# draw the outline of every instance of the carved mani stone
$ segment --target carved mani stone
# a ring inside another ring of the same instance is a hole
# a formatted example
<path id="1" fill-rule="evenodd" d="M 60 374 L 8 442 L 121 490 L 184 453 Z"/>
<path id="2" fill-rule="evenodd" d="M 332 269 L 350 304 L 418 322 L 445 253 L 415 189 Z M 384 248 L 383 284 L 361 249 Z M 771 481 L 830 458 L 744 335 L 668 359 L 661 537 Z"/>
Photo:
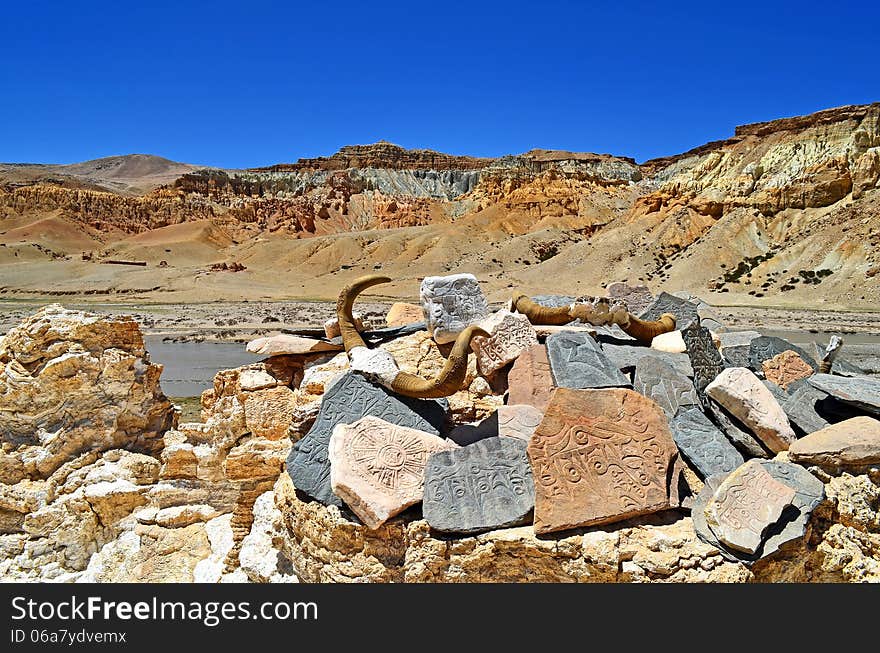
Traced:
<path id="1" fill-rule="evenodd" d="M 675 442 L 681 452 L 699 473 L 704 478 L 715 474 L 733 471 L 744 462 L 743 457 L 718 428 L 706 416 L 699 407 L 682 408 L 675 417 L 670 420 L 670 428 Z"/>
<path id="2" fill-rule="evenodd" d="M 653 400 L 663 409 L 669 419 L 673 418 L 681 407 L 699 406 L 700 402 L 695 388 L 691 380 L 654 356 L 644 356 L 636 363 L 633 387 L 636 391 Z"/>
<path id="3" fill-rule="evenodd" d="M 457 275 L 425 277 L 420 286 L 420 299 L 427 325 L 427 329 L 437 343 L 442 344 L 453 342 L 464 329 L 486 318 L 488 314 L 488 307 L 486 299 L 474 275 L 470 274 L 455 274 Z"/>
<path id="4" fill-rule="evenodd" d="M 425 473 L 425 493 L 423 503 L 423 515 L 432 528 L 441 532 L 474 533 L 527 523 L 534 506 L 534 485 L 526 452 L 526 442 L 515 438 L 498 437 L 485 439 L 465 447 L 432 454 L 429 458 Z"/>
<path id="5" fill-rule="evenodd" d="M 720 354 L 713 341 L 711 334 L 707 328 L 700 326 L 699 322 L 695 322 L 681 331 L 694 372 L 694 383 L 699 392 L 705 392 L 706 388 L 725 368 Z"/>
<path id="6" fill-rule="evenodd" d="M 509 389 L 508 402 L 512 404 L 529 404 L 542 411 L 546 408 L 554 385 L 547 350 L 545 345 L 535 345 L 525 350 L 515 361 L 508 374 L 508 385 Z"/>
<path id="7" fill-rule="evenodd" d="M 715 401 L 710 398 L 705 402 L 709 412 L 722 431 L 741 452 L 751 457 L 757 457 L 764 458 L 768 457 L 767 451 L 760 441 L 747 431 L 745 426 L 734 417 L 730 415 Z"/>
<path id="8" fill-rule="evenodd" d="M 528 441 L 543 418 L 543 412 L 532 406 L 525 404 L 520 405 L 508 405 L 500 406 L 497 410 L 498 435 L 505 437 L 512 437 Z"/>
<path id="9" fill-rule="evenodd" d="M 792 502 L 792 506 L 785 509 L 781 518 L 764 532 L 764 542 L 753 555 L 727 547 L 719 541 L 706 522 L 705 509 L 727 474 L 719 474 L 706 479 L 704 489 L 694 498 L 691 515 L 695 531 L 700 539 L 718 549 L 726 559 L 736 562 L 743 562 L 749 565 L 778 551 L 782 545 L 804 537 L 812 510 L 825 498 L 824 484 L 804 468 L 799 465 L 777 461 L 759 461 L 763 468 L 778 481 L 795 490 L 796 494 Z"/>
<path id="10" fill-rule="evenodd" d="M 786 450 L 796 438 L 785 413 L 773 395 L 751 371 L 746 368 L 727 368 L 706 388 L 707 394 L 743 423 L 772 451 L 777 453 Z"/>
<path id="11" fill-rule="evenodd" d="M 685 329 L 695 322 L 699 323 L 698 309 L 698 305 L 665 292 L 662 292 L 654 301 L 639 317 L 643 320 L 657 320 L 664 313 L 672 313 L 676 318 L 676 328 L 680 330 Z"/>
<path id="12" fill-rule="evenodd" d="M 332 492 L 330 477 L 329 443 L 334 426 L 343 423 L 350 424 L 367 415 L 379 417 L 387 422 L 439 435 L 444 425 L 448 403 L 444 400 L 423 400 L 397 396 L 386 389 L 371 382 L 359 374 L 348 372 L 330 387 L 323 396 L 319 412 L 314 424 L 306 435 L 294 445 L 287 460 L 287 469 L 295 487 L 324 504 L 342 506 L 342 501 Z"/>
<path id="13" fill-rule="evenodd" d="M 788 387 L 790 394 L 769 380 L 763 380 L 764 384 L 771 392 L 787 415 L 792 426 L 800 433 L 807 434 L 817 431 L 827 426 L 828 422 L 818 414 L 815 408 L 815 402 L 828 396 L 808 383 L 790 383 Z"/>
<path id="14" fill-rule="evenodd" d="M 762 370 L 766 379 L 787 390 L 789 385 L 793 382 L 810 376 L 814 373 L 813 368 L 796 353 L 790 350 L 786 350 L 767 360 L 762 363 Z"/>
<path id="15" fill-rule="evenodd" d="M 664 414 L 658 405 L 634 391 L 625 389 L 580 390 L 556 388 L 543 419 L 527 446 L 535 482 L 536 499 L 534 527 L 538 534 L 585 526 L 604 524 L 670 508 L 668 480 L 677 452 Z"/>
<path id="16" fill-rule="evenodd" d="M 721 484 L 705 508 L 705 516 L 709 527 L 720 542 L 738 551 L 754 554 L 762 544 L 766 529 L 779 520 L 785 508 L 792 504 L 796 493 L 794 489 L 778 481 L 763 468 L 759 460 L 751 460 L 730 474 Z"/>
<path id="17" fill-rule="evenodd" d="M 753 340 L 762 336 L 758 331 L 729 331 L 718 334 L 720 345 L 720 351 L 724 362 L 731 367 L 750 367 L 750 347 Z"/>
<path id="18" fill-rule="evenodd" d="M 762 366 L 764 362 L 785 351 L 792 351 L 801 357 L 812 368 L 813 372 L 818 372 L 818 365 L 811 355 L 803 349 L 781 338 L 773 336 L 762 336 L 752 340 L 750 344 L 750 352 L 749 356 L 750 360 L 749 367 L 754 371 L 762 371 Z"/>
<path id="19" fill-rule="evenodd" d="M 369 529 L 375 529 L 392 517 L 423 499 L 425 466 L 430 454 L 455 447 L 450 443 L 436 435 L 392 424 L 374 416 L 366 416 L 351 424 L 337 424 L 333 430 L 329 446 L 331 488 L 335 495 L 342 499 Z"/>
<path id="20" fill-rule="evenodd" d="M 601 345 L 603 353 L 625 374 L 633 370 L 639 360 L 645 357 L 650 357 L 663 362 L 687 377 L 693 377 L 693 369 L 686 353 L 673 353 L 661 351 L 646 347 L 640 346 L 605 343 Z"/>
<path id="21" fill-rule="evenodd" d="M 817 374 L 807 379 L 811 385 L 828 394 L 842 402 L 874 414 L 880 414 L 880 379 L 864 376 L 843 377 L 826 374 Z"/>
<path id="22" fill-rule="evenodd" d="M 503 308 L 479 324 L 490 334 L 489 338 L 482 336 L 475 336 L 471 341 L 471 348 L 476 354 L 478 369 L 482 375 L 489 376 L 516 359 L 523 351 L 539 343 L 535 330 L 525 315 L 511 313 Z"/>
<path id="23" fill-rule="evenodd" d="M 546 344 L 551 371 L 556 386 L 577 389 L 612 387 L 630 387 L 629 379 L 605 356 L 596 340 L 586 334 L 578 332 L 563 332 L 548 336 Z"/>

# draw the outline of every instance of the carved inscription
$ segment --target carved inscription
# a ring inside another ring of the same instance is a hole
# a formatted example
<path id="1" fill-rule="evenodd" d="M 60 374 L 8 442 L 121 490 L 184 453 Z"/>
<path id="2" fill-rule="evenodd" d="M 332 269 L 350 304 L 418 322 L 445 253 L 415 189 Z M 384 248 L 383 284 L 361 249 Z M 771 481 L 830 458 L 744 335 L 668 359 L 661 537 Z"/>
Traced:
<path id="1" fill-rule="evenodd" d="M 509 405 L 501 406 L 497 409 L 498 435 L 506 437 L 514 437 L 522 440 L 528 441 L 543 418 L 543 412 L 529 405 Z"/>
<path id="2" fill-rule="evenodd" d="M 478 336 L 472 339 L 471 346 L 477 355 L 477 362 L 479 370 L 482 374 L 488 376 L 515 360 L 524 350 L 539 343 L 535 330 L 526 316 L 519 314 L 514 314 L 506 310 L 501 310 L 480 324 L 490 333 L 490 337 Z"/>
<path id="3" fill-rule="evenodd" d="M 510 404 L 529 404 L 542 411 L 546 408 L 554 385 L 547 351 L 545 345 L 534 345 L 521 353 L 509 371 L 508 378 L 509 393 L 508 400 Z"/>
<path id="4" fill-rule="evenodd" d="M 340 423 L 334 428 L 329 449 L 331 468 L 331 486 L 334 493 L 345 501 L 352 510 L 369 528 L 376 528 L 390 518 L 422 500 L 424 484 L 424 470 L 429 455 L 436 451 L 450 449 L 453 445 L 436 435 L 392 424 L 376 417 L 366 416 L 349 425 Z"/>
<path id="5" fill-rule="evenodd" d="M 630 387 L 629 380 L 608 358 L 602 351 L 598 343 L 589 334 L 577 332 L 559 332 L 548 337 L 546 343 L 551 370 L 556 386 L 579 389 L 611 387 Z"/>
<path id="6" fill-rule="evenodd" d="M 317 419 L 309 432 L 293 446 L 287 461 L 287 469 L 296 488 L 327 505 L 343 506 L 342 501 L 332 492 L 330 480 L 329 442 L 334 427 L 338 424 L 349 424 L 367 415 L 372 415 L 391 423 L 439 435 L 444 422 L 447 404 L 444 400 L 422 400 L 399 397 L 359 375 L 349 372 L 330 388 L 323 397 Z"/>
<path id="7" fill-rule="evenodd" d="M 700 402 L 694 385 L 689 378 L 677 371 L 655 356 L 643 356 L 636 364 L 633 386 L 636 391 L 656 402 L 664 411 L 669 418 L 674 417 L 680 408 L 687 406 L 699 406 Z"/>
<path id="8" fill-rule="evenodd" d="M 704 327 L 700 326 L 699 322 L 695 322 L 688 327 L 682 330 L 682 334 L 694 373 L 694 385 L 700 393 L 704 393 L 706 388 L 725 368 L 722 358 L 712 339 L 710 331 Z"/>
<path id="9" fill-rule="evenodd" d="M 677 452 L 663 413 L 655 403 L 633 391 L 624 389 L 580 390 L 557 388 L 554 393 L 544 418 L 529 443 L 528 450 L 536 487 L 535 533 L 544 533 L 582 526 L 607 523 L 669 507 L 668 472 Z"/>
<path id="10" fill-rule="evenodd" d="M 720 473 L 729 472 L 740 466 L 744 461 L 743 457 L 719 429 L 706 416 L 699 407 L 691 406 L 680 410 L 676 416 L 670 420 L 670 426 L 674 440 L 680 451 L 691 463 L 703 478 Z"/>
<path id="11" fill-rule="evenodd" d="M 762 371 L 762 364 L 766 361 L 771 359 L 784 351 L 792 351 L 802 358 L 812 368 L 813 372 L 818 372 L 818 365 L 812 356 L 803 349 L 781 338 L 772 336 L 761 336 L 750 341 L 750 351 L 749 355 L 750 361 L 749 367 L 754 371 Z"/>
<path id="12" fill-rule="evenodd" d="M 766 379 L 787 390 L 789 385 L 793 382 L 810 376 L 814 373 L 811 366 L 793 351 L 787 350 L 762 363 L 762 369 Z"/>
<path id="13" fill-rule="evenodd" d="M 534 485 L 526 453 L 526 442 L 513 438 L 494 437 L 483 440 L 469 446 L 431 454 L 426 467 L 423 512 L 425 518 L 433 529 L 444 532 L 473 533 L 526 523 L 534 507 Z"/>
<path id="14" fill-rule="evenodd" d="M 644 320 L 657 320 L 664 313 L 672 313 L 676 318 L 676 328 L 682 330 L 687 328 L 694 323 L 699 323 L 698 310 L 698 305 L 665 292 L 662 292 L 654 301 L 639 317 Z"/>
<path id="15" fill-rule="evenodd" d="M 427 277 L 423 279 L 420 290 L 420 300 L 424 313 L 428 330 L 436 341 L 441 344 L 454 341 L 459 333 L 469 326 L 478 322 L 488 316 L 488 306 L 484 295 L 475 277 L 470 274 L 458 274 L 454 275 Z"/>
<path id="16" fill-rule="evenodd" d="M 762 544 L 765 530 L 781 518 L 783 510 L 794 501 L 796 493 L 794 489 L 778 481 L 755 459 L 740 467 L 723 481 L 705 508 L 705 514 L 708 526 L 721 542 L 734 549 L 751 554 L 755 553 Z"/>

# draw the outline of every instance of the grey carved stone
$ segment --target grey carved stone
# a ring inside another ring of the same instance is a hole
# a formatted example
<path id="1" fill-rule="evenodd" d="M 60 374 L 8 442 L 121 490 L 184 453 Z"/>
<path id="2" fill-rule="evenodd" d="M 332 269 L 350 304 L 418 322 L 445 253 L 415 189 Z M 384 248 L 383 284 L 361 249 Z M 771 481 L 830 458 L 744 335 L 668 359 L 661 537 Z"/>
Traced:
<path id="1" fill-rule="evenodd" d="M 570 305 L 575 302 L 576 297 L 561 295 L 536 295 L 531 297 L 532 301 L 543 306 L 553 308 L 557 308 Z"/>
<path id="2" fill-rule="evenodd" d="M 763 380 L 764 384 L 773 394 L 787 416 L 793 427 L 803 435 L 808 434 L 828 426 L 828 422 L 815 411 L 815 402 L 828 396 L 808 383 L 803 383 L 796 387 L 791 393 L 787 392 L 779 386 L 768 380 Z"/>
<path id="3" fill-rule="evenodd" d="M 704 393 L 706 388 L 725 368 L 720 354 L 713 341 L 711 334 L 707 328 L 700 326 L 699 322 L 695 322 L 681 331 L 682 335 L 693 370 L 695 386 L 700 393 Z"/>
<path id="4" fill-rule="evenodd" d="M 577 389 L 616 387 L 630 387 L 629 379 L 605 355 L 597 342 L 589 334 L 581 332 L 559 332 L 548 337 L 546 343 L 551 372 L 556 386 Z"/>
<path id="5" fill-rule="evenodd" d="M 880 379 L 867 376 L 858 376 L 846 377 L 827 374 L 817 374 L 806 379 L 810 384 L 845 404 L 849 405 L 876 415 L 880 415 Z"/>
<path id="6" fill-rule="evenodd" d="M 651 399 L 663 409 L 670 420 L 684 407 L 700 406 L 700 401 L 694 385 L 690 379 L 657 357 L 648 355 L 641 358 L 636 362 L 633 388 L 639 393 Z"/>
<path id="7" fill-rule="evenodd" d="M 727 412 L 711 398 L 707 400 L 706 405 L 714 420 L 721 430 L 740 451 L 747 456 L 766 458 L 768 453 L 757 439 L 744 428 L 739 425 L 738 420 L 727 413 Z"/>
<path id="8" fill-rule="evenodd" d="M 681 409 L 670 421 L 670 428 L 675 442 L 681 452 L 703 478 L 716 474 L 732 471 L 744 463 L 743 457 L 719 429 L 706 416 L 699 407 L 693 407 Z"/>
<path id="9" fill-rule="evenodd" d="M 717 548 L 726 559 L 736 562 L 742 562 L 750 566 L 759 560 L 776 552 L 785 544 L 804 537 L 812 510 L 825 498 L 824 484 L 800 465 L 776 461 L 761 461 L 761 465 L 773 478 L 795 490 L 795 496 L 791 506 L 784 511 L 779 521 L 767 530 L 762 547 L 754 554 L 750 555 L 727 547 L 720 543 L 709 527 L 704 514 L 705 507 L 727 474 L 714 475 L 704 481 L 704 488 L 693 501 L 691 515 L 695 531 L 700 539 Z"/>
<path id="10" fill-rule="evenodd" d="M 699 306 L 692 302 L 685 300 L 665 292 L 661 293 L 648 308 L 639 317 L 644 320 L 657 320 L 664 313 L 672 313 L 676 318 L 676 328 L 681 330 L 685 329 L 695 322 L 699 322 L 698 310 Z"/>
<path id="11" fill-rule="evenodd" d="M 724 363 L 730 367 L 750 367 L 750 346 L 752 341 L 762 335 L 756 331 L 729 331 L 720 333 L 718 335 L 720 342 L 720 350 Z"/>
<path id="12" fill-rule="evenodd" d="M 785 351 L 793 351 L 798 355 L 813 368 L 814 372 L 818 372 L 818 365 L 813 356 L 812 356 L 803 349 L 781 338 L 773 336 L 762 336 L 751 341 L 750 346 L 749 363 L 748 367 L 757 372 L 762 372 L 762 363 Z"/>
<path id="13" fill-rule="evenodd" d="M 631 286 L 623 282 L 615 282 L 608 285 L 606 289 L 607 296 L 611 299 L 622 300 L 631 314 L 638 315 L 646 311 L 654 300 L 654 298 L 647 286 L 640 284 L 635 286 Z"/>
<path id="14" fill-rule="evenodd" d="M 326 505 L 344 506 L 343 502 L 333 494 L 330 483 L 329 444 L 333 429 L 338 423 L 350 424 L 367 415 L 375 416 L 395 425 L 403 426 L 434 434 L 440 434 L 445 422 L 448 405 L 447 400 L 424 400 L 399 397 L 383 387 L 374 384 L 359 374 L 348 372 L 339 379 L 323 396 L 318 416 L 307 434 L 294 445 L 287 460 L 287 469 L 295 487 Z"/>
<path id="15" fill-rule="evenodd" d="M 465 447 L 433 454 L 429 457 L 425 473 L 425 490 L 423 504 L 423 514 L 429 525 L 437 531 L 469 534 L 528 523 L 534 508 L 535 495 L 531 469 L 526 453 L 526 442 L 517 438 L 500 437 L 486 439 Z"/>
<path id="16" fill-rule="evenodd" d="M 693 369 L 689 357 L 684 353 L 673 353 L 656 350 L 649 347 L 617 344 L 603 343 L 602 348 L 603 352 L 619 369 L 625 373 L 632 371 L 639 360 L 645 357 L 650 357 L 663 362 L 685 376 L 693 377 Z"/>

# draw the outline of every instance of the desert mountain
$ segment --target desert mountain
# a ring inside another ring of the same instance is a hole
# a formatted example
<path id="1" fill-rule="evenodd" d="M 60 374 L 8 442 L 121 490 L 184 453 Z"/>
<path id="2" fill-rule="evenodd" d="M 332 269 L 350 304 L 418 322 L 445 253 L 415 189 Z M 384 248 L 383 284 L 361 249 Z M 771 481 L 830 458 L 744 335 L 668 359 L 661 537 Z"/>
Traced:
<path id="1" fill-rule="evenodd" d="M 385 293 L 412 298 L 422 276 L 467 271 L 477 274 L 492 299 L 504 299 L 513 286 L 531 292 L 598 294 L 609 281 L 645 282 L 653 289 L 687 289 L 715 304 L 869 308 L 880 303 L 880 103 L 834 108 L 811 115 L 737 127 L 732 137 L 681 154 L 638 164 L 628 157 L 535 149 L 520 155 L 489 159 L 405 149 L 387 142 L 344 147 L 334 155 L 249 170 L 200 169 L 141 154 L 66 166 L 0 165 L 0 297 L 36 295 L 135 295 L 155 301 L 198 301 L 245 298 L 334 297 L 342 282 L 379 269 L 396 279 Z M 105 259 L 141 260 L 146 267 L 99 265 Z M 244 271 L 211 270 L 212 263 L 243 264 Z"/>

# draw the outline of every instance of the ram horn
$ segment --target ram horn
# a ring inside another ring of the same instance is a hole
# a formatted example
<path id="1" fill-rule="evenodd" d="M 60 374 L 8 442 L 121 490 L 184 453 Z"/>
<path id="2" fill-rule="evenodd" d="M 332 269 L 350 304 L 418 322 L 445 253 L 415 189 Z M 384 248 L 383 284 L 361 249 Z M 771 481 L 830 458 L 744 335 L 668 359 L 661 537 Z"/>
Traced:
<path id="1" fill-rule="evenodd" d="M 337 318 L 341 335 L 346 353 L 350 352 L 354 347 L 367 347 L 356 327 L 352 312 L 354 302 L 358 295 L 367 288 L 392 281 L 389 277 L 378 275 L 369 275 L 358 278 L 340 292 L 336 307 Z"/>
<path id="2" fill-rule="evenodd" d="M 391 385 L 392 390 L 402 395 L 417 398 L 438 398 L 448 396 L 460 391 L 467 372 L 467 361 L 471 340 L 475 336 L 490 337 L 489 333 L 475 325 L 471 325 L 459 334 L 443 368 L 435 379 L 425 379 L 415 375 L 404 372 L 399 372 Z"/>
<path id="3" fill-rule="evenodd" d="M 675 316 L 669 313 L 663 313 L 657 321 L 650 321 L 642 320 L 628 313 L 628 320 L 624 323 L 618 323 L 622 330 L 639 341 L 649 345 L 655 336 L 675 330 L 676 326 L 676 320 Z"/>
<path id="4" fill-rule="evenodd" d="M 819 373 L 830 374 L 833 366 L 834 361 L 838 354 L 844 342 L 842 337 L 835 335 L 831 337 L 829 344 L 825 348 L 821 359 L 819 363 Z"/>
<path id="5" fill-rule="evenodd" d="M 538 325 L 565 325 L 572 321 L 570 314 L 570 307 L 568 306 L 553 308 L 543 306 L 535 302 L 524 294 L 515 292 L 512 297 L 512 307 L 518 312 L 526 316 L 531 324 Z"/>

